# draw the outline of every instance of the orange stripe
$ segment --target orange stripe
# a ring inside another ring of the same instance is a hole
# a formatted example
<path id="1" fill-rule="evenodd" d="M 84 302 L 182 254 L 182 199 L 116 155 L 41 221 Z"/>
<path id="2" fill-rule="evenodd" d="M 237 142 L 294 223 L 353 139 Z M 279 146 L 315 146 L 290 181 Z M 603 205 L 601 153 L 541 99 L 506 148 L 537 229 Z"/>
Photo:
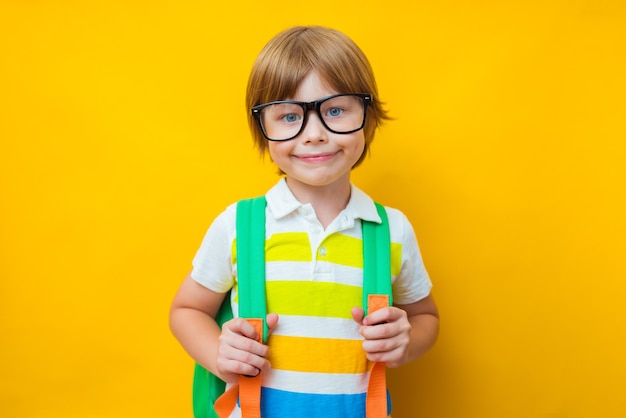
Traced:
<path id="1" fill-rule="evenodd" d="M 368 363 L 362 348 L 362 342 L 358 340 L 349 340 L 285 336 L 273 335 L 269 339 L 270 351 L 269 359 L 273 369 L 287 370 L 301 372 L 328 373 L 356 374 L 366 372 L 368 368 Z"/>

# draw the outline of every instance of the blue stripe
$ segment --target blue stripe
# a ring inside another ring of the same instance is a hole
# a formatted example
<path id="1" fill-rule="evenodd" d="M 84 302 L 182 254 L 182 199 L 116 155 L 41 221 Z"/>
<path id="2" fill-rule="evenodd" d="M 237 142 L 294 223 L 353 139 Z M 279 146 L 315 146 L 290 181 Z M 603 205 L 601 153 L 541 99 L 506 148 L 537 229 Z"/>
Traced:
<path id="1" fill-rule="evenodd" d="M 261 398 L 261 415 L 265 418 L 343 418 L 347 417 L 354 418 L 366 418 L 365 405 L 366 394 L 336 394 L 332 395 L 324 394 L 312 394 L 291 392 L 268 388 L 263 387 Z M 388 416 L 391 412 L 391 400 L 389 390 L 387 394 Z"/>

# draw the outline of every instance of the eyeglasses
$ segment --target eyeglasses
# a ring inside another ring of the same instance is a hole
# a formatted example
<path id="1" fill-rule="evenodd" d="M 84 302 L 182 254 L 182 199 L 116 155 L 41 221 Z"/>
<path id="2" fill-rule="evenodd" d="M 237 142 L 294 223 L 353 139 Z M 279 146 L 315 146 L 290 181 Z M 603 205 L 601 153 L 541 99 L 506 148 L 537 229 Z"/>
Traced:
<path id="1" fill-rule="evenodd" d="M 316 111 L 325 128 L 331 132 L 338 134 L 349 134 L 360 130 L 364 127 L 367 107 L 372 101 L 372 96 L 368 94 L 338 94 L 323 98 L 317 101 L 305 102 L 289 100 L 275 101 L 252 107 L 252 113 L 258 122 L 262 132 L 266 139 L 273 141 L 286 141 L 294 138 L 302 132 L 306 124 L 309 111 Z"/>

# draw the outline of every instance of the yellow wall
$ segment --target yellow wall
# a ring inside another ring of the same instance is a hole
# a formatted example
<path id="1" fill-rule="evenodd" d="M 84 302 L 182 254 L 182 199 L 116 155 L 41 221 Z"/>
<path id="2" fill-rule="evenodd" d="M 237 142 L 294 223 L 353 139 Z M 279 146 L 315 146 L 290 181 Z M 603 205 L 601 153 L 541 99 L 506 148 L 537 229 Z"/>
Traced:
<path id="1" fill-rule="evenodd" d="M 86 1 L 0 1 L 0 411 L 1 417 L 190 417 L 191 362 L 167 330 L 168 305 L 211 219 L 233 200 L 261 193 L 276 181 L 273 167 L 253 152 L 245 122 L 244 91 L 250 65 L 263 44 L 278 31 L 294 24 L 320 24 L 337 27 L 353 37 L 371 59 L 382 96 L 395 118 L 376 137 L 372 158 L 354 173 L 354 181 L 377 199 L 404 210 L 415 225 L 442 314 L 442 333 L 436 348 L 421 360 L 389 375 L 395 395 L 395 418 L 626 417 L 625 303 L 626 197 L 626 5 L 621 0 L 406 1 L 224 2 Z"/>

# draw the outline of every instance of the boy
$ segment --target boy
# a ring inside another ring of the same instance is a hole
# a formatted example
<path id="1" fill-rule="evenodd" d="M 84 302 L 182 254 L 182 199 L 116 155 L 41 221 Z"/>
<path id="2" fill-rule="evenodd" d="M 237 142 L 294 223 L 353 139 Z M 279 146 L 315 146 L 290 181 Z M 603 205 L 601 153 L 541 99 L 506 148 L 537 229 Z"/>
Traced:
<path id="1" fill-rule="evenodd" d="M 233 204 L 213 221 L 194 260 L 192 271 L 183 282 L 173 302 L 170 320 L 172 332 L 197 362 L 229 384 L 235 384 L 240 375 L 256 376 L 262 371 L 261 417 L 364 417 L 369 362 L 384 362 L 389 367 L 399 367 L 421 356 L 435 343 L 439 325 L 437 308 L 430 293 L 431 283 L 424 267 L 412 227 L 406 217 L 397 209 L 387 208 L 391 238 L 393 297 L 395 305 L 365 315 L 360 303 L 363 278 L 361 220 L 380 222 L 373 200 L 349 182 L 352 168 L 361 163 L 374 137 L 374 131 L 387 116 L 377 96 L 377 88 L 368 60 L 355 43 L 340 32 L 322 27 L 294 27 L 279 34 L 264 47 L 253 67 L 247 89 L 248 120 L 260 153 L 268 152 L 284 177 L 266 194 L 266 281 L 268 313 L 267 323 L 271 333 L 267 346 L 258 342 L 254 328 L 237 314 L 237 267 L 233 253 L 236 213 Z M 231 288 L 230 299 L 235 318 L 219 328 L 214 319 L 226 295 Z M 241 416 L 237 406 L 231 416 Z"/>

